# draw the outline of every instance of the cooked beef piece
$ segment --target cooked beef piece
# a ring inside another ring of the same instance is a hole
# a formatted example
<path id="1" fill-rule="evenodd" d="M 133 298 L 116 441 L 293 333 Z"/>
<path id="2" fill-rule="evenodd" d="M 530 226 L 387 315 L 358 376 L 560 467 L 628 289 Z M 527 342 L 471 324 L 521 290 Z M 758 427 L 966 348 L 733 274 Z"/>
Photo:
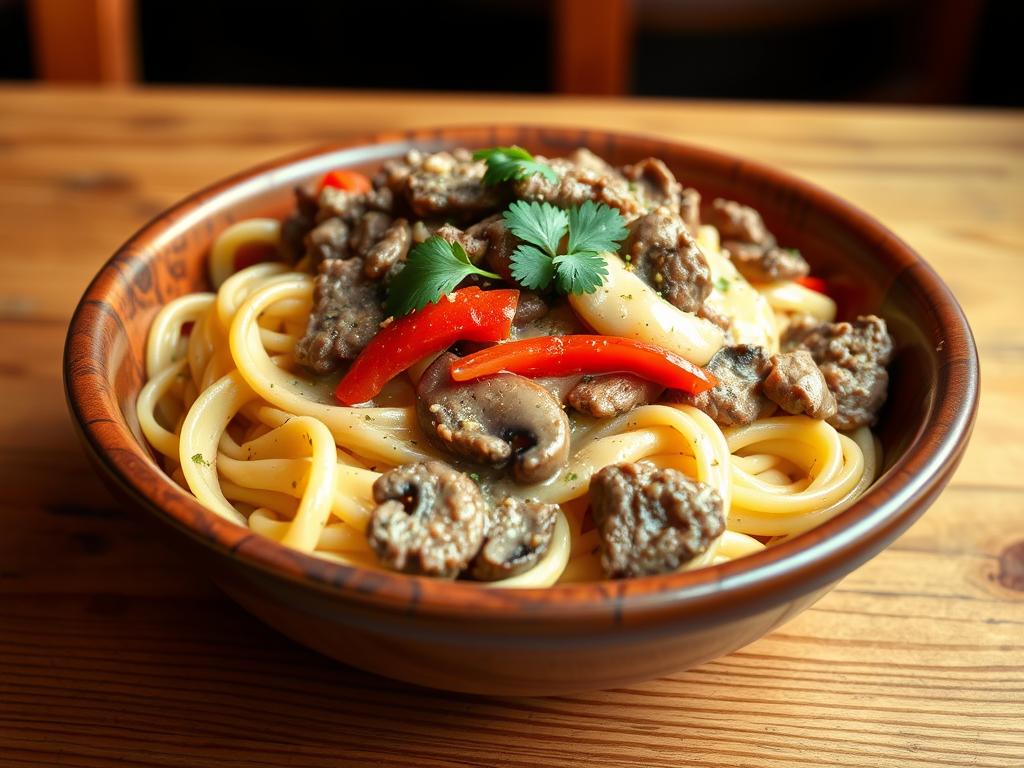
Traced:
<path id="1" fill-rule="evenodd" d="M 424 157 L 424 153 L 413 148 L 403 158 L 385 161 L 372 181 L 375 188 L 388 188 L 395 194 L 401 195 L 404 190 L 413 168 L 422 164 Z"/>
<path id="2" fill-rule="evenodd" d="M 771 356 L 771 370 L 762 384 L 763 393 L 789 414 L 804 414 L 815 419 L 830 419 L 836 414 L 836 400 L 829 388 L 821 371 L 808 351 L 803 349 L 792 352 Z"/>
<path id="3" fill-rule="evenodd" d="M 438 228 L 433 235 L 440 237 L 450 243 L 457 243 L 462 246 L 470 260 L 475 263 L 480 261 L 488 250 L 489 244 L 488 239 L 478 232 L 472 234 L 459 228 L 452 224 L 446 223 Z"/>
<path id="4" fill-rule="evenodd" d="M 382 563 L 397 571 L 443 577 L 454 577 L 464 570 L 480 549 L 485 529 L 486 503 L 477 485 L 466 475 L 439 461 L 429 461 L 424 463 L 406 464 L 382 474 L 373 484 L 373 497 L 377 505 L 371 514 L 367 532 L 368 543 Z"/>
<path id="5" fill-rule="evenodd" d="M 365 194 L 340 189 L 332 187 L 326 187 L 319 192 L 318 203 L 319 207 L 316 219 L 318 223 L 333 218 L 339 218 L 349 225 L 355 225 L 367 210 Z"/>
<path id="6" fill-rule="evenodd" d="M 501 190 L 496 187 L 484 186 L 482 179 L 486 169 L 485 162 L 474 161 L 470 153 L 464 150 L 456 150 L 452 153 L 443 152 L 422 156 L 417 163 L 412 164 L 399 191 L 403 193 L 413 213 L 418 217 L 440 216 L 456 218 L 463 221 L 470 220 L 488 210 L 496 208 L 502 203 Z"/>
<path id="7" fill-rule="evenodd" d="M 447 223 L 439 227 L 434 234 L 452 243 L 459 243 L 472 261 L 498 274 L 508 282 L 514 282 L 511 273 L 511 256 L 519 242 L 507 229 L 501 215 L 496 213 L 469 227 L 464 231 L 455 225 Z"/>
<path id="8" fill-rule="evenodd" d="M 794 351 L 801 348 L 803 340 L 810 334 L 816 331 L 824 322 L 810 315 L 804 314 L 797 314 L 790 317 L 789 321 L 781 335 L 780 344 L 782 352 Z"/>
<path id="9" fill-rule="evenodd" d="M 365 202 L 367 209 L 392 214 L 394 209 L 394 197 L 392 191 L 386 187 L 375 187 L 365 194 Z"/>
<path id="10" fill-rule="evenodd" d="M 367 210 L 391 214 L 393 208 L 394 200 L 392 191 L 388 187 L 374 188 L 367 192 L 357 192 L 331 187 L 324 187 L 319 193 L 317 199 L 318 208 L 315 219 L 320 222 L 330 218 L 338 217 L 350 225 L 356 225 Z"/>
<path id="11" fill-rule="evenodd" d="M 468 228 L 467 235 L 484 239 L 488 243 L 483 260 L 488 269 L 499 275 L 508 282 L 514 283 L 511 272 L 511 264 L 512 254 L 520 242 L 507 228 L 501 215 L 494 215 Z"/>
<path id="12" fill-rule="evenodd" d="M 378 332 L 380 323 L 385 319 L 380 300 L 378 283 L 366 280 L 362 273 L 362 259 L 355 258 L 347 260 L 329 259 L 321 262 L 318 275 L 314 283 L 314 306 L 304 335 L 295 346 L 295 360 L 317 373 L 325 373 L 335 369 L 341 361 L 354 358 Z"/>
<path id="13" fill-rule="evenodd" d="M 650 209 L 665 206 L 675 211 L 679 210 L 681 195 L 681 187 L 674 175 L 659 158 L 647 158 L 635 164 L 625 166 L 622 170 L 625 177 L 631 182 L 633 191 L 645 208 Z"/>
<path id="14" fill-rule="evenodd" d="M 548 391 L 555 400 L 560 403 L 566 402 L 569 395 L 584 377 L 580 374 L 571 374 L 562 376 L 537 377 L 532 380 Z"/>
<path id="15" fill-rule="evenodd" d="M 696 235 L 698 228 L 702 225 L 700 212 L 701 196 L 699 192 L 695 189 L 687 187 L 683 189 L 681 193 L 680 206 L 680 215 L 683 221 L 692 234 Z"/>
<path id="16" fill-rule="evenodd" d="M 722 498 L 710 485 L 688 479 L 682 472 L 671 468 L 659 469 L 648 461 L 607 466 L 594 475 L 590 483 L 591 511 L 601 539 L 601 564 L 610 579 L 673 572 L 705 551 L 725 529 Z"/>
<path id="17" fill-rule="evenodd" d="M 293 263 L 301 259 L 305 252 L 305 238 L 314 227 L 318 208 L 317 199 L 303 187 L 296 187 L 294 191 L 296 198 L 296 210 L 283 221 L 281 231 L 281 239 L 284 252 L 289 262 Z"/>
<path id="18" fill-rule="evenodd" d="M 634 408 L 656 402 L 664 390 L 664 387 L 631 374 L 623 373 L 584 377 L 569 393 L 567 401 L 576 410 L 598 418 L 606 418 L 628 412 Z"/>
<path id="19" fill-rule="evenodd" d="M 466 382 L 454 382 L 449 375 L 451 364 L 458 357 L 446 352 L 427 368 L 417 384 L 417 414 L 424 432 L 434 438 L 444 448 L 477 463 L 498 467 L 511 464 L 516 481 L 527 485 L 548 479 L 566 464 L 569 454 L 569 421 L 560 404 L 540 385 L 522 376 L 506 373 Z"/>
<path id="20" fill-rule="evenodd" d="M 317 225 L 309 232 L 305 239 L 305 246 L 306 254 L 310 256 L 312 269 L 316 269 L 323 261 L 333 259 L 347 259 L 352 255 L 349 246 L 350 228 L 341 218 L 328 219 Z"/>
<path id="21" fill-rule="evenodd" d="M 520 293 L 515 313 L 513 319 L 513 326 L 522 328 L 543 318 L 548 312 L 548 306 L 540 296 L 532 291 L 522 290 Z"/>
<path id="22" fill-rule="evenodd" d="M 754 209 L 737 202 L 716 198 L 705 215 L 706 221 L 718 229 L 723 248 L 729 251 L 734 265 L 746 279 L 755 282 L 762 282 L 794 279 L 809 274 L 809 266 L 797 250 L 778 248 L 775 236 L 767 229 L 760 214 Z"/>
<path id="23" fill-rule="evenodd" d="M 545 201 L 564 208 L 580 205 L 588 199 L 617 209 L 630 220 L 642 211 L 642 206 L 629 187 L 629 183 L 623 176 L 587 150 L 579 149 L 566 158 L 547 159 L 542 157 L 536 158 L 549 165 L 560 178 L 554 184 L 539 173 L 513 183 L 513 191 L 516 197 L 530 201 Z"/>
<path id="24" fill-rule="evenodd" d="M 580 321 L 567 302 L 554 302 L 545 315 L 521 325 L 513 324 L 510 338 L 515 340 L 545 336 L 562 336 L 589 332 Z"/>
<path id="25" fill-rule="evenodd" d="M 770 368 L 769 361 L 762 347 L 749 345 L 737 345 L 720 349 L 709 362 L 707 368 L 718 380 L 718 384 L 711 389 L 696 395 L 672 392 L 673 398 L 696 407 L 708 414 L 718 425 L 727 426 L 748 424 L 771 413 L 776 406 L 762 392 L 761 383 Z"/>
<path id="26" fill-rule="evenodd" d="M 374 245 L 367 251 L 364 263 L 364 275 L 371 279 L 377 279 L 384 275 L 396 264 L 406 259 L 410 246 L 410 228 L 406 219 L 397 219 L 388 227 Z"/>
<path id="27" fill-rule="evenodd" d="M 716 227 L 722 241 L 730 240 L 761 245 L 767 247 L 775 245 L 775 238 L 767 229 L 759 212 L 752 208 L 734 201 L 716 198 L 704 216 L 705 222 Z"/>
<path id="28" fill-rule="evenodd" d="M 731 328 L 732 322 L 728 316 L 717 311 L 705 303 L 699 309 L 696 313 L 698 317 L 707 320 L 717 326 L 724 331 L 728 332 Z"/>
<path id="29" fill-rule="evenodd" d="M 558 505 L 507 497 L 498 505 L 488 510 L 486 532 L 483 545 L 471 565 L 471 575 L 479 581 L 492 581 L 511 577 L 531 569 L 549 548 L 558 512 Z"/>
<path id="30" fill-rule="evenodd" d="M 623 252 L 643 280 L 677 308 L 687 312 L 696 312 L 713 289 L 710 267 L 678 214 L 666 207 L 659 207 L 632 223 L 630 235 L 624 246 Z"/>
<path id="31" fill-rule="evenodd" d="M 885 367 L 891 360 L 893 344 L 884 320 L 874 315 L 858 317 L 855 322 L 823 323 L 809 331 L 805 323 L 800 323 L 785 335 L 788 346 L 796 343 L 807 349 L 821 370 L 828 388 L 835 396 L 837 403 L 836 414 L 827 420 L 833 426 L 843 431 L 873 424 L 887 394 L 888 374 Z"/>
<path id="32" fill-rule="evenodd" d="M 756 245 L 727 240 L 722 243 L 722 247 L 729 252 L 732 262 L 743 276 L 751 282 L 770 282 L 782 280 L 790 280 L 806 276 L 811 269 L 798 250 L 772 247 L 766 249 Z"/>
<path id="33" fill-rule="evenodd" d="M 391 218 L 388 214 L 377 211 L 367 211 L 352 228 L 349 242 L 349 246 L 355 256 L 365 257 L 370 249 L 378 242 L 387 230 L 391 223 Z"/>

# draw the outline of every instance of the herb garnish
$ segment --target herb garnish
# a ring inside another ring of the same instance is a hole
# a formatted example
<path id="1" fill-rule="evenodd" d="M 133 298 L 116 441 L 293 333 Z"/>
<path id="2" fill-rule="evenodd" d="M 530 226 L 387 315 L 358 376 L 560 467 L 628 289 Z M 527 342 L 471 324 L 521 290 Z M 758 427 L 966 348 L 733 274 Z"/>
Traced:
<path id="1" fill-rule="evenodd" d="M 473 153 L 474 160 L 484 160 L 487 164 L 487 169 L 483 178 L 483 184 L 491 186 L 510 180 L 521 180 L 538 173 L 553 184 L 558 182 L 558 177 L 554 170 L 546 164 L 536 161 L 528 151 L 515 145 L 508 147 L 497 147 L 479 150 Z"/>
<path id="2" fill-rule="evenodd" d="M 201 453 L 197 453 L 191 456 L 191 461 L 198 465 L 207 467 L 211 466 L 210 462 L 206 461 Z"/>
<path id="3" fill-rule="evenodd" d="M 713 284 L 715 289 L 721 292 L 725 292 L 729 290 L 730 282 L 728 279 L 722 276 L 715 279 Z"/>
<path id="4" fill-rule="evenodd" d="M 553 278 L 559 289 L 566 293 L 580 294 L 593 293 L 602 283 L 607 274 L 606 266 L 599 253 L 605 251 L 617 251 L 619 242 L 628 234 L 624 219 L 616 209 L 589 200 L 566 211 L 547 203 L 519 201 L 512 203 L 503 216 L 508 229 L 526 243 L 517 247 L 511 258 L 511 274 L 524 287 L 539 290 L 546 288 Z M 567 233 L 568 237 L 564 250 L 559 246 Z"/>
<path id="5" fill-rule="evenodd" d="M 396 317 L 401 317 L 430 303 L 436 303 L 440 297 L 452 292 L 459 283 L 468 276 L 475 274 L 492 279 L 500 279 L 498 275 L 481 269 L 475 266 L 459 243 L 451 243 L 438 236 L 432 236 L 409 253 L 404 269 L 391 281 L 385 306 L 387 312 Z"/>

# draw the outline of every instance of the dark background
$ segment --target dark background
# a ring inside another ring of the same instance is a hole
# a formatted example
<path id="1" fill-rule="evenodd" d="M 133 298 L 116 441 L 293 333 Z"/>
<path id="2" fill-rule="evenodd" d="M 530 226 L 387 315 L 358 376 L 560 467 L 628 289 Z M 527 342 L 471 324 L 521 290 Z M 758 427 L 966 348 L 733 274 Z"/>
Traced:
<path id="1" fill-rule="evenodd" d="M 638 95 L 711 98 L 922 103 L 1024 106 L 1019 46 L 1024 10 L 1021 0 L 653 0 L 636 0 L 628 92 Z M 554 92 L 553 58 L 557 35 L 552 1 L 518 0 L 419 2 L 300 0 L 257 3 L 238 0 L 138 0 L 136 26 L 142 83 L 219 84 L 464 91 Z M 31 79 L 35 76 L 27 0 L 0 0 L 0 79 Z"/>

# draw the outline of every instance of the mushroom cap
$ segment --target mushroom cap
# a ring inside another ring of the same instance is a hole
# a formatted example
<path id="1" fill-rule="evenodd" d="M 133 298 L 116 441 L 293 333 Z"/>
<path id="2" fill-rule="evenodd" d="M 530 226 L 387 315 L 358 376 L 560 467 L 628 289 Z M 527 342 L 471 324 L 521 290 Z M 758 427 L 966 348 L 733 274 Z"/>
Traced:
<path id="1" fill-rule="evenodd" d="M 496 467 L 511 465 L 514 479 L 521 484 L 531 484 L 548 480 L 568 463 L 570 428 L 568 418 L 558 401 L 542 386 L 527 378 L 506 372 L 467 382 L 454 382 L 448 373 L 456 355 L 445 352 L 423 374 L 417 386 L 417 412 L 424 431 L 435 438 L 444 448 L 473 462 Z"/>
<path id="2" fill-rule="evenodd" d="M 435 576 L 454 577 L 467 567 L 483 543 L 487 504 L 478 486 L 466 475 L 439 461 L 402 465 L 381 475 L 373 484 L 373 497 L 378 506 L 373 510 L 367 530 L 368 543 L 383 563 L 394 570 Z"/>

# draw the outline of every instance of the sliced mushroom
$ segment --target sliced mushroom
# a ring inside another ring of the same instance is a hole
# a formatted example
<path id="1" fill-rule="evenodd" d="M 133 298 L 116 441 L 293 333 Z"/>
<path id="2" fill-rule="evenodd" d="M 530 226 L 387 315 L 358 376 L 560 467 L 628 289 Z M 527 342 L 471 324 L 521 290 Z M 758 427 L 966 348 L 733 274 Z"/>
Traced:
<path id="1" fill-rule="evenodd" d="M 378 506 L 373 510 L 367 530 L 368 542 L 383 564 L 397 571 L 443 577 L 454 577 L 464 570 L 480 549 L 484 535 L 487 505 L 479 488 L 468 476 L 439 461 L 403 465 L 381 475 L 373 484 L 373 497 Z"/>
<path id="2" fill-rule="evenodd" d="M 472 563 L 471 574 L 476 580 L 491 581 L 512 577 L 531 569 L 548 549 L 552 538 L 558 505 L 506 497 L 500 504 L 489 511 L 487 531 L 483 546 Z"/>
<path id="3" fill-rule="evenodd" d="M 417 385 L 418 416 L 425 432 L 435 437 L 443 447 L 474 462 L 497 467 L 511 465 L 516 482 L 527 484 L 541 482 L 554 475 L 567 463 L 569 455 L 569 421 L 560 405 L 543 386 L 521 376 L 504 373 L 468 382 L 453 382 L 448 372 L 457 356 L 445 352 L 424 372 Z"/>

